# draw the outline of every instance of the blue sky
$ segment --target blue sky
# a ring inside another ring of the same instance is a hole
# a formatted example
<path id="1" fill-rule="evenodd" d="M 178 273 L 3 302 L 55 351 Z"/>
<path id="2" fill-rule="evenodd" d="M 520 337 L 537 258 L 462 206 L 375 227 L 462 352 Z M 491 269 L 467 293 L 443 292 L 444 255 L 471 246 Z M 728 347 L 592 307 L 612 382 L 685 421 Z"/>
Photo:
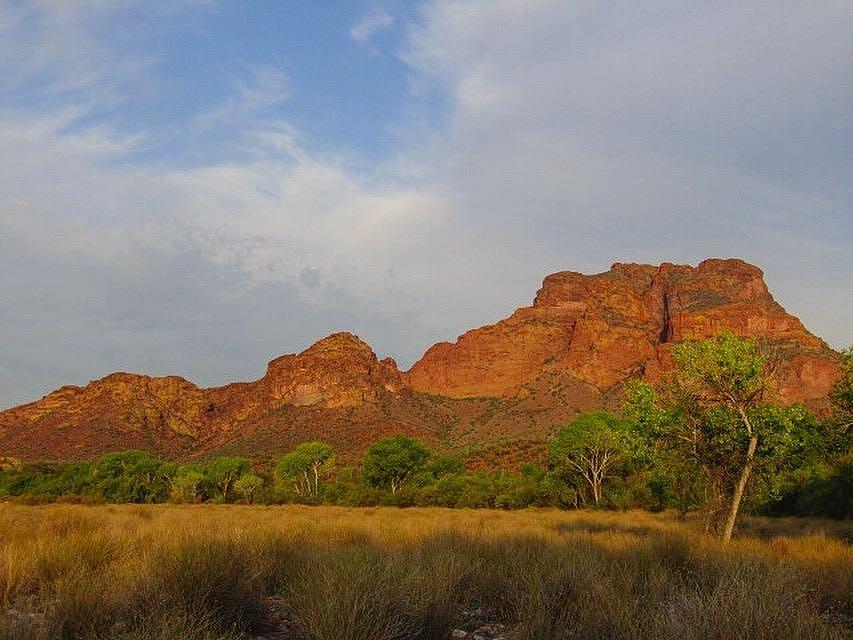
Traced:
<path id="1" fill-rule="evenodd" d="M 232 157 L 235 150 L 224 147 L 235 131 L 222 120 L 200 126 L 198 118 L 212 111 L 246 108 L 240 115 L 258 119 L 285 119 L 321 150 L 352 153 L 354 162 L 373 163 L 391 151 L 397 128 L 410 107 L 426 118 L 437 115 L 436 100 L 411 100 L 408 66 L 394 53 L 402 46 L 406 30 L 418 16 L 414 5 L 363 3 L 215 3 L 211 2 L 157 3 L 116 2 L 99 6 L 97 2 L 64 3 L 73 8 L 61 10 L 62 3 L 12 3 L 6 8 L 8 29 L 21 35 L 23 44 L 41 52 L 52 32 L 45 26 L 53 21 L 60 23 L 52 28 L 68 32 L 65 37 L 89 40 L 90 51 L 66 52 L 70 55 L 83 54 L 78 62 L 116 68 L 96 69 L 104 78 L 88 77 L 91 67 L 70 70 L 85 76 L 64 90 L 54 90 L 67 71 L 60 60 L 8 82 L 3 103 L 28 110 L 83 101 L 92 88 L 115 91 L 111 99 L 91 105 L 75 125 L 81 129 L 103 120 L 127 132 L 143 134 L 147 140 L 137 154 L 128 154 L 124 160 L 182 164 Z"/>
<path id="2" fill-rule="evenodd" d="M 500 318 L 530 301 L 544 274 L 559 270 L 603 271 L 614 261 L 695 262 L 710 256 L 739 256 L 761 266 L 778 301 L 836 347 L 853 342 L 853 180 L 853 4 L 842 2 L 595 3 L 559 0 L 451 0 L 339 2 L 220 2 L 213 0 L 0 0 L 0 408 L 31 400 L 62 384 L 81 384 L 115 370 L 181 374 L 204 386 L 259 377 L 269 358 L 303 348 L 327 333 L 348 328 L 406 367 L 432 343 Z"/>

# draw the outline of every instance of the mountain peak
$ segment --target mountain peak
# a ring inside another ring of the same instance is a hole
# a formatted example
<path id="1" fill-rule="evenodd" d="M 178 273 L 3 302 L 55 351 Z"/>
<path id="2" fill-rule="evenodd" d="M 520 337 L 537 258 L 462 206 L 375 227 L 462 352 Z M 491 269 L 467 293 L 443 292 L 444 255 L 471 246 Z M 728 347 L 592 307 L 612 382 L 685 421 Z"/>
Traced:
<path id="1" fill-rule="evenodd" d="M 301 353 L 282 356 L 270 362 L 264 379 L 273 397 L 285 403 L 299 405 L 315 405 L 329 407 L 350 406 L 374 399 L 382 390 L 396 390 L 402 387 L 396 366 L 385 361 L 379 362 L 371 347 L 355 335 L 348 332 L 338 332 L 319 340 Z"/>
<path id="2" fill-rule="evenodd" d="M 375 358 L 375 354 L 370 346 L 356 335 L 349 332 L 336 332 L 314 343 L 299 355 L 307 355 L 311 354 L 318 355 L 322 354 L 331 357 L 339 357 L 345 354 L 358 353 L 371 358 Z"/>

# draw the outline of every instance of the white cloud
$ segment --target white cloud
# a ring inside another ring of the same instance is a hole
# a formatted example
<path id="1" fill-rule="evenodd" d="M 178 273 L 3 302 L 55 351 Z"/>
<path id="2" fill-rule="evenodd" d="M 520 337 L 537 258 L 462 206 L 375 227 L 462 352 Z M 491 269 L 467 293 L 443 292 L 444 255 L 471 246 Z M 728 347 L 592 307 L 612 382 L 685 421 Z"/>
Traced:
<path id="1" fill-rule="evenodd" d="M 394 17 L 384 10 L 374 9 L 364 15 L 350 30 L 350 36 L 356 42 L 363 45 L 368 44 L 374 35 L 378 32 L 388 28 L 393 25 L 395 21 Z"/>
<path id="2" fill-rule="evenodd" d="M 284 102 L 288 97 L 288 83 L 286 75 L 280 70 L 271 66 L 255 66 L 249 68 L 246 77 L 239 79 L 235 84 L 234 95 L 224 103 L 207 112 L 199 114 L 193 123 L 199 132 L 213 127 L 243 123 Z"/>

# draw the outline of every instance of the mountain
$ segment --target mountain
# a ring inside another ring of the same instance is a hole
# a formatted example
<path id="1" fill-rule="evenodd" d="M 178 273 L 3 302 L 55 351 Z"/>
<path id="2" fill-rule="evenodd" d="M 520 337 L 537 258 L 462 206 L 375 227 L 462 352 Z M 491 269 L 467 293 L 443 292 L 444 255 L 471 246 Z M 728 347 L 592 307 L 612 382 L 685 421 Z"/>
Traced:
<path id="1" fill-rule="evenodd" d="M 380 361 L 369 346 L 351 333 L 335 333 L 300 353 L 281 356 L 270 362 L 262 379 L 205 389 L 175 375 L 159 378 L 116 372 L 82 387 L 66 386 L 35 402 L 0 412 L 0 454 L 30 459 L 91 457 L 107 451 L 139 447 L 167 457 L 189 458 L 218 453 L 238 453 L 260 457 L 275 455 L 306 439 L 323 439 L 333 444 L 343 460 L 353 459 L 373 440 L 397 432 L 420 437 L 444 449 L 459 451 L 478 464 L 511 463 L 541 455 L 543 439 L 579 412 L 614 405 L 626 380 L 641 378 L 657 382 L 673 365 L 672 346 L 680 341 L 715 336 L 722 328 L 761 340 L 779 359 L 775 381 L 778 402 L 805 402 L 819 407 L 839 375 L 840 357 L 776 302 L 765 285 L 761 270 L 740 260 L 709 259 L 694 267 L 687 265 L 614 264 L 609 271 L 591 276 L 567 271 L 547 276 L 531 305 L 494 324 L 469 331 L 452 343 L 436 343 L 408 372 L 400 372 L 392 358 Z"/>
<path id="2" fill-rule="evenodd" d="M 406 376 L 414 390 L 460 398 L 482 396 L 511 397 L 545 374 L 564 374 L 604 392 L 629 378 L 640 377 L 655 380 L 672 365 L 671 346 L 682 340 L 708 338 L 724 329 L 761 339 L 784 356 L 780 369 L 779 399 L 787 403 L 825 396 L 837 374 L 837 359 L 824 342 L 808 332 L 797 318 L 785 312 L 768 291 L 761 270 L 740 260 L 707 259 L 697 267 L 664 263 L 659 266 L 615 263 L 608 272 L 590 276 L 568 271 L 547 276 L 531 307 L 520 308 L 510 317 L 495 324 L 470 331 L 453 343 L 439 343 L 430 348 Z"/>

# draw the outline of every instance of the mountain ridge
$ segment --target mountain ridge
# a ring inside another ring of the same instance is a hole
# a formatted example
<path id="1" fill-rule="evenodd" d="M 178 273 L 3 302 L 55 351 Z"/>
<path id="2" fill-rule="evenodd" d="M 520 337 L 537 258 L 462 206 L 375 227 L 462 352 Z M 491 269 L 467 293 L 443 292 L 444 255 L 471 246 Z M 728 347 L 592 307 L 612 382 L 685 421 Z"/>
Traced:
<path id="1" fill-rule="evenodd" d="M 759 268 L 738 259 L 710 259 L 696 265 L 615 263 L 608 271 L 591 275 L 565 270 L 546 276 L 532 303 L 495 323 L 467 331 L 454 342 L 438 342 L 406 371 L 400 371 L 392 358 L 379 359 L 369 345 L 350 332 L 338 332 L 321 339 L 303 351 L 273 358 L 259 379 L 204 389 L 179 376 L 154 377 L 118 371 L 81 386 L 64 386 L 34 402 L 0 412 L 0 453 L 26 458 L 78 458 L 133 446 L 172 457 L 194 457 L 222 449 L 251 455 L 284 450 L 301 440 L 326 439 L 353 455 L 382 435 L 403 432 L 455 449 L 515 438 L 541 439 L 579 412 L 612 405 L 625 381 L 636 378 L 657 381 L 672 368 L 672 345 L 682 340 L 707 338 L 725 329 L 763 341 L 781 355 L 775 380 L 777 396 L 781 403 L 805 402 L 819 406 L 839 374 L 839 356 L 772 298 Z"/>

